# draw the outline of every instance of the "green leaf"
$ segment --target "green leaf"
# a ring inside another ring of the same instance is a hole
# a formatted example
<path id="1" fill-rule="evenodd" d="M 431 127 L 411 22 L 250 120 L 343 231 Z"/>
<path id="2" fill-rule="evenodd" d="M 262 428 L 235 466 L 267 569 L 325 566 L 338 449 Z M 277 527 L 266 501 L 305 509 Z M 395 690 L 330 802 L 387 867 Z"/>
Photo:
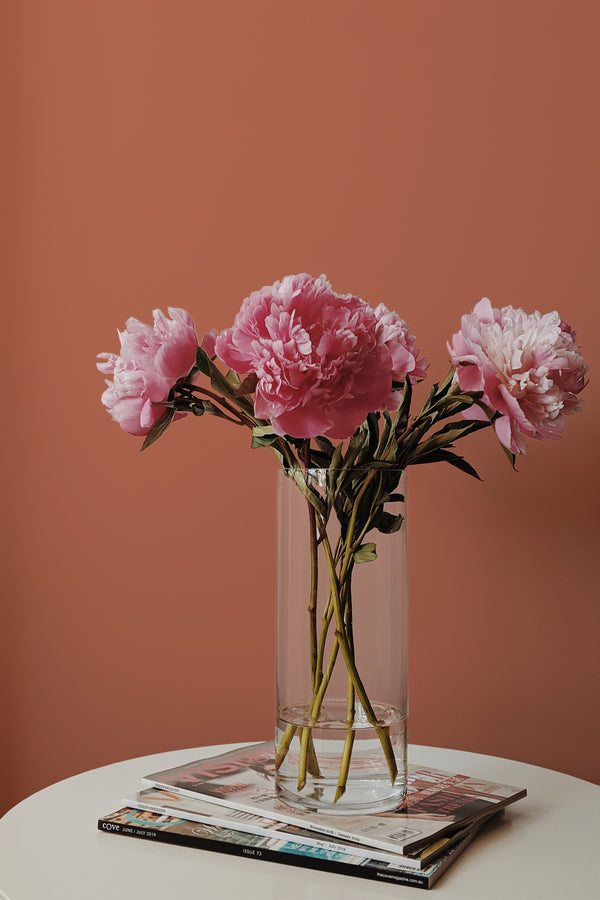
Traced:
<path id="1" fill-rule="evenodd" d="M 258 438 L 253 436 L 251 442 L 251 449 L 256 449 L 262 447 L 268 447 L 276 443 L 276 437 L 268 437 Z"/>
<path id="2" fill-rule="evenodd" d="M 252 430 L 252 434 L 251 449 L 270 446 L 278 440 L 278 436 L 276 435 L 272 426 L 270 425 L 266 425 L 264 426 L 255 426 Z"/>
<path id="3" fill-rule="evenodd" d="M 238 381 L 238 386 L 234 394 L 235 397 L 245 396 L 254 393 L 258 380 L 257 375 L 253 373 L 240 382 L 239 376 L 235 375 Z M 228 373 L 228 377 L 232 372 Z"/>
<path id="4" fill-rule="evenodd" d="M 198 348 L 197 355 L 197 362 L 198 368 L 210 377 L 212 386 L 225 397 L 232 397 L 237 386 L 239 386 L 239 376 L 231 369 L 226 377 L 205 352 Z M 200 361 L 204 364 L 204 369 L 199 363 L 199 353 L 200 355 Z M 231 381 L 227 379 L 231 376 Z"/>
<path id="5" fill-rule="evenodd" d="M 347 450 L 342 463 L 342 468 L 345 472 L 352 466 L 366 445 L 368 446 L 369 434 L 368 429 L 364 424 L 359 427 L 350 440 Z"/>
<path id="6" fill-rule="evenodd" d="M 202 401 L 205 413 L 211 415 L 230 421 L 229 416 L 219 407 L 209 400 Z"/>
<path id="7" fill-rule="evenodd" d="M 407 426 L 409 416 L 412 397 L 412 386 L 409 378 L 406 378 L 402 400 L 395 414 L 393 421 L 393 432 L 396 439 L 404 432 Z"/>
<path id="8" fill-rule="evenodd" d="M 326 469 L 330 467 L 330 456 L 326 452 L 322 452 L 318 450 L 312 449 L 311 452 L 311 467 L 315 467 L 322 468 Z"/>
<path id="9" fill-rule="evenodd" d="M 238 373 L 231 369 L 227 371 L 225 377 L 227 382 L 234 392 L 235 397 L 242 381 Z"/>
<path id="10" fill-rule="evenodd" d="M 230 397 L 234 395 L 234 390 L 227 379 L 215 365 L 211 362 L 211 368 L 210 377 L 212 386 L 225 397 Z"/>
<path id="11" fill-rule="evenodd" d="M 514 471 L 517 471 L 516 466 L 516 455 L 507 448 L 502 444 L 500 445 L 510 464 Z"/>
<path id="12" fill-rule="evenodd" d="M 209 377 L 213 388 L 223 396 L 227 398 L 234 397 L 240 385 L 240 377 L 235 371 L 229 370 L 225 376 L 213 361 L 201 347 L 198 347 L 196 353 L 196 366 L 201 372 Z M 248 397 L 236 397 L 236 401 L 238 406 L 248 413 L 253 414 L 253 406 Z"/>
<path id="13" fill-rule="evenodd" d="M 480 400 L 483 396 L 484 392 L 482 391 L 471 391 L 467 393 L 457 393 L 453 398 L 463 402 L 471 404 Z"/>
<path id="14" fill-rule="evenodd" d="M 403 514 L 396 515 L 383 511 L 379 515 L 375 523 L 375 527 L 381 532 L 385 534 L 392 534 L 398 532 L 402 526 L 404 519 Z"/>
<path id="15" fill-rule="evenodd" d="M 481 479 L 477 472 L 463 457 L 450 453 L 446 461 L 466 474 L 479 480 Z"/>
<path id="16" fill-rule="evenodd" d="M 354 553 L 354 559 L 357 564 L 373 561 L 377 559 L 376 544 L 374 543 L 362 544 Z"/>
<path id="17" fill-rule="evenodd" d="M 391 458 L 384 460 L 378 460 L 376 459 L 369 462 L 368 468 L 371 469 L 380 470 L 385 472 L 388 471 L 398 471 L 398 466 Z"/>
<path id="18" fill-rule="evenodd" d="M 163 414 L 146 435 L 141 448 L 142 451 L 146 449 L 160 437 L 164 433 L 171 423 L 175 415 L 175 409 L 171 408 L 167 408 Z"/>
<path id="19" fill-rule="evenodd" d="M 196 354 L 196 366 L 205 376 L 210 376 L 210 371 L 211 361 L 208 355 L 201 347 L 197 347 Z"/>
<path id="20" fill-rule="evenodd" d="M 318 492 L 310 487 L 305 478 L 303 470 L 299 467 L 289 468 L 287 475 L 293 479 L 300 490 L 322 518 L 325 518 L 327 511 L 326 505 L 321 498 Z"/>
<path id="21" fill-rule="evenodd" d="M 392 422 L 391 416 L 388 410 L 383 410 L 383 416 L 384 424 L 380 440 L 375 453 L 375 458 L 380 458 L 388 448 L 388 444 L 391 443 L 391 439 L 393 439 Z"/>
<path id="22" fill-rule="evenodd" d="M 333 451 L 329 465 L 329 484 L 327 501 L 329 509 L 333 505 L 339 489 L 338 485 L 340 483 L 342 476 L 340 465 L 342 458 L 343 448 L 343 444 L 339 443 Z"/>
<path id="23" fill-rule="evenodd" d="M 446 425 L 437 431 L 420 446 L 426 450 L 439 448 L 449 445 L 462 438 L 483 428 L 489 427 L 490 422 L 486 420 L 471 420 L 460 423 L 453 422 Z"/>
<path id="24" fill-rule="evenodd" d="M 333 470 L 339 468 L 342 458 L 343 450 L 343 446 L 340 442 L 335 448 L 332 455 L 331 460 L 330 466 Z"/>
<path id="25" fill-rule="evenodd" d="M 323 436 L 317 436 L 315 439 L 317 444 L 323 452 L 327 453 L 330 459 L 331 459 L 335 449 L 333 443 L 327 438 Z"/>
<path id="26" fill-rule="evenodd" d="M 448 392 L 453 384 L 455 372 L 455 367 L 452 365 L 443 382 L 440 385 L 437 394 L 438 398 L 443 398 Z"/>
<path id="27" fill-rule="evenodd" d="M 434 383 L 431 388 L 427 396 L 422 408 L 422 412 L 428 410 L 436 396 L 439 386 L 437 383 Z"/>
<path id="28" fill-rule="evenodd" d="M 462 457 L 446 449 L 436 449 L 425 455 L 420 457 L 413 461 L 413 464 L 424 464 L 442 461 L 445 461 L 464 472 L 479 480 L 482 480 L 475 469 Z"/>
<path id="29" fill-rule="evenodd" d="M 370 460 L 374 458 L 376 450 L 378 446 L 380 437 L 379 424 L 379 414 L 375 412 L 372 412 L 367 415 L 368 441 L 366 451 L 363 455 L 364 459 L 360 461 Z"/>
<path id="30" fill-rule="evenodd" d="M 388 445 L 385 449 L 385 460 L 380 460 L 392 464 L 396 467 L 396 461 L 398 454 L 399 448 L 397 443 L 393 439 L 393 434 L 392 437 L 388 442 Z"/>
<path id="31" fill-rule="evenodd" d="M 335 502 L 340 492 L 345 486 L 348 473 L 352 466 L 359 456 L 360 452 L 368 441 L 368 433 L 364 425 L 361 425 L 351 438 L 347 448 L 346 455 L 342 457 L 342 444 L 339 444 L 333 456 L 331 466 L 334 467 L 334 460 L 339 468 L 334 474 L 331 480 L 331 487 L 330 502 Z"/>
<path id="32" fill-rule="evenodd" d="M 257 437 L 261 437 L 269 435 L 274 435 L 275 433 L 273 426 L 269 424 L 261 426 L 261 425 L 254 426 L 252 430 L 253 435 L 256 435 Z"/>
<path id="33" fill-rule="evenodd" d="M 485 409 L 489 419 L 489 410 L 479 402 L 482 392 L 472 392 L 468 393 L 451 393 L 437 410 L 437 417 L 440 419 L 446 419 L 458 413 L 463 412 L 475 403 Z"/>
<path id="34" fill-rule="evenodd" d="M 440 434 L 453 435 L 450 439 L 455 440 L 489 426 L 490 422 L 486 420 L 468 420 L 462 423 L 448 423 L 433 435 L 435 436 Z"/>

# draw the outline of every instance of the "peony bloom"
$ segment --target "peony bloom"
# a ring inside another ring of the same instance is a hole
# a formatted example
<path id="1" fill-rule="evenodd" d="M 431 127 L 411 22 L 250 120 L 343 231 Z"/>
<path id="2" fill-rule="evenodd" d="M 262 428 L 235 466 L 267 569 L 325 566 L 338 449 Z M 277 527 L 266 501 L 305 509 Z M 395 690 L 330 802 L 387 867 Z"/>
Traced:
<path id="1" fill-rule="evenodd" d="M 335 439 L 343 439 L 351 435 L 371 411 L 391 404 L 392 377 L 399 377 L 418 368 L 409 333 L 385 307 L 376 312 L 365 302 L 352 294 L 338 295 L 322 274 L 318 279 L 301 273 L 253 293 L 245 299 L 232 327 L 218 335 L 215 344 L 216 355 L 239 374 L 256 374 L 255 412 L 258 417 L 270 420 L 277 434 L 303 438 L 325 435 Z"/>
<path id="2" fill-rule="evenodd" d="M 201 347 L 207 354 L 211 358 L 215 356 L 215 341 L 218 333 L 216 329 L 212 329 L 211 331 L 205 334 L 200 345 Z"/>
<path id="3" fill-rule="evenodd" d="M 575 334 L 556 312 L 543 315 L 537 311 L 530 315 L 513 307 L 493 308 L 486 297 L 475 306 L 473 313 L 462 317 L 461 330 L 454 335 L 448 347 L 461 389 L 465 391 L 482 391 L 484 403 L 500 415 L 494 424 L 500 442 L 513 453 L 526 453 L 526 438 L 559 438 L 564 426 L 564 415 L 578 411 L 583 403 L 576 395 L 584 388 L 587 368 L 575 342 Z M 486 415 L 476 406 L 470 412 L 471 418 L 482 418 Z"/>
<path id="4" fill-rule="evenodd" d="M 166 399 L 177 381 L 190 373 L 195 364 L 197 339 L 192 318 L 183 309 L 169 308 L 170 320 L 159 310 L 154 311 L 154 327 L 140 322 L 134 318 L 128 319 L 125 331 L 119 334 L 121 346 L 121 355 L 106 353 L 98 354 L 107 361 L 96 364 L 100 371 L 113 376 L 112 382 L 107 381 L 108 387 L 102 395 L 102 401 L 113 417 L 125 431 L 135 435 L 145 435 L 162 415 L 164 407 L 154 405 Z"/>
<path id="5" fill-rule="evenodd" d="M 408 374 L 411 380 L 421 380 L 426 376 L 427 358 L 418 359 L 418 351 L 415 346 L 415 337 L 411 335 L 407 324 L 395 311 L 391 311 L 381 302 L 374 311 L 377 321 L 377 330 L 381 340 L 385 343 L 391 353 L 392 361 L 392 372 L 394 380 L 402 382 Z"/>

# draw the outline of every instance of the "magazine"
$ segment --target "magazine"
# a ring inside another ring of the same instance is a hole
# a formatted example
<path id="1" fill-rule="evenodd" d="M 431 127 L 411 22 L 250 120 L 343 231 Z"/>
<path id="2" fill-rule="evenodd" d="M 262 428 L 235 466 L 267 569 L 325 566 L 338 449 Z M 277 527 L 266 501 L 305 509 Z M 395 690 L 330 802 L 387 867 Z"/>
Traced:
<path id="1" fill-rule="evenodd" d="M 340 842 L 325 834 L 233 808 L 215 804 L 199 799 L 194 799 L 159 789 L 150 788 L 122 798 L 123 807 L 153 812 L 163 816 L 173 817 L 257 835 L 284 839 L 290 843 L 305 845 L 329 851 L 364 856 L 366 846 L 353 842 Z M 408 868 L 423 869 L 453 844 L 461 841 L 469 830 L 467 826 L 457 829 L 452 833 L 433 842 L 412 856 L 372 848 L 368 850 L 371 859 L 398 864 Z"/>
<path id="2" fill-rule="evenodd" d="M 214 803 L 312 830 L 349 841 L 405 855 L 419 849 L 463 825 L 474 822 L 526 796 L 526 790 L 416 765 L 409 766 L 407 797 L 400 808 L 381 814 L 341 816 L 297 809 L 279 799 L 275 787 L 274 742 L 265 742 L 233 750 L 215 757 L 203 759 L 146 776 L 142 780 L 143 784 L 192 798 L 200 797 Z"/>
<path id="3" fill-rule="evenodd" d="M 317 847 L 289 842 L 285 837 L 270 837 L 245 833 L 240 831 L 125 807 L 98 819 L 98 829 L 105 833 L 134 837 L 274 862 L 421 888 L 429 890 L 469 844 L 485 823 L 480 822 L 468 829 L 465 836 L 424 869 L 412 870 L 403 865 L 373 860 L 364 856 L 347 854 Z"/>

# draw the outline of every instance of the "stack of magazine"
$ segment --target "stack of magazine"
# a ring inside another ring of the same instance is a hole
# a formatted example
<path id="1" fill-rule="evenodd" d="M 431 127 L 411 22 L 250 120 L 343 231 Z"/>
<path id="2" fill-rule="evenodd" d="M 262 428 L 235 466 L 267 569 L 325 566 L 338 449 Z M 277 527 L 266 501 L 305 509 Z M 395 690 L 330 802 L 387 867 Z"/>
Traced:
<path id="1" fill-rule="evenodd" d="M 122 808 L 98 819 L 98 828 L 106 833 L 143 838 L 208 850 L 430 889 L 484 826 L 508 805 L 526 796 L 527 790 L 416 765 L 409 766 L 407 798 L 401 808 L 382 814 L 340 816 L 296 809 L 279 799 L 275 789 L 274 743 L 255 744 L 142 777 L 143 789 L 121 799 Z"/>

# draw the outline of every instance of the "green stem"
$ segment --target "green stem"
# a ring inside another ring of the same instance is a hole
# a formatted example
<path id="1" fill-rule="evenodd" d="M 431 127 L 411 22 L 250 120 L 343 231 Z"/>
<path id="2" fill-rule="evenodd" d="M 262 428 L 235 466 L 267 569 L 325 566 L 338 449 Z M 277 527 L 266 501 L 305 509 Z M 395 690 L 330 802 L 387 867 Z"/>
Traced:
<path id="1" fill-rule="evenodd" d="M 283 762 L 288 752 L 292 740 L 297 729 L 296 724 L 289 724 L 286 728 L 276 750 L 275 757 L 275 765 L 277 771 Z"/>
<path id="2" fill-rule="evenodd" d="M 313 778 L 320 778 L 322 777 L 318 760 L 316 754 L 312 732 L 310 733 L 307 758 L 307 770 Z"/>
<path id="3" fill-rule="evenodd" d="M 300 728 L 301 733 L 300 738 L 300 756 L 298 770 L 298 780 L 297 789 L 300 791 L 305 787 L 307 771 L 314 778 L 320 778 L 321 774 L 315 750 L 311 726 L 304 726 Z"/>
<path id="4" fill-rule="evenodd" d="M 318 578 L 318 554 L 316 520 L 316 512 L 307 497 L 307 503 L 309 522 L 311 561 L 311 583 L 308 609 L 309 617 L 311 671 L 313 690 L 313 696 L 316 689 L 317 669 L 317 633 L 316 621 Z M 321 777 L 321 775 L 310 727 L 301 727 L 301 734 L 300 738 L 301 752 L 299 767 L 298 789 L 301 790 L 306 781 L 306 770 L 315 778 Z M 276 768 L 279 769 L 287 754 L 294 734 L 296 730 L 296 726 L 288 726 L 277 749 L 276 756 Z M 310 466 L 310 441 L 306 440 L 303 450 L 303 460 L 307 471 Z M 294 728 L 288 736 L 290 727 Z"/>
<path id="5" fill-rule="evenodd" d="M 332 591 L 330 587 L 328 601 L 322 617 L 321 632 L 318 645 L 316 666 L 317 670 L 316 688 L 318 688 L 323 676 L 323 664 L 325 647 L 329 626 L 330 625 L 334 610 L 332 598 Z M 343 547 L 343 543 L 340 535 L 338 539 L 334 561 L 334 568 L 336 567 Z"/>
<path id="6" fill-rule="evenodd" d="M 253 422 L 245 415 L 239 411 L 222 396 L 212 391 L 195 384 L 185 383 L 179 386 L 180 390 L 184 388 L 187 393 L 196 392 L 202 394 L 221 406 L 236 417 L 235 424 L 242 424 L 252 428 Z M 230 419 L 228 421 L 235 421 Z"/>
<path id="7" fill-rule="evenodd" d="M 355 739 L 355 731 L 353 727 L 355 722 L 355 691 L 350 677 L 348 677 L 347 694 L 346 733 L 340 768 L 337 788 L 334 800 L 335 803 L 342 797 L 346 790 L 352 752 Z M 345 602 L 345 618 L 350 648 L 354 656 L 354 645 L 352 621 L 352 602 L 350 582 L 347 582 L 347 586 Z"/>
<path id="8" fill-rule="evenodd" d="M 290 747 L 291 742 L 298 727 L 296 724 L 288 724 L 276 749 L 275 758 L 275 767 L 278 771 L 286 757 Z M 317 778 L 321 777 L 321 774 L 311 734 L 309 728 L 301 727 L 301 745 L 305 733 L 309 734 L 306 754 L 307 762 L 307 770 L 313 777 Z"/>
<path id="9" fill-rule="evenodd" d="M 346 721 L 346 734 L 340 767 L 340 771 L 338 779 L 338 783 L 334 800 L 335 803 L 342 797 L 346 790 L 346 786 L 349 772 L 350 763 L 355 736 L 355 732 L 353 728 L 355 713 L 355 692 L 350 678 L 348 678 L 347 712 Z"/>
<path id="10" fill-rule="evenodd" d="M 303 739 L 301 742 L 300 753 L 298 768 L 298 790 L 302 790 L 305 785 L 309 750 L 308 736 L 318 719 L 323 701 L 324 696 L 332 676 L 339 649 L 339 642 L 335 641 L 333 645 L 330 654 L 329 662 L 318 689 L 314 694 L 311 702 L 308 725 L 304 728 Z"/>
<path id="11" fill-rule="evenodd" d="M 344 560 L 340 574 L 340 583 L 343 583 L 345 579 L 348 568 L 353 558 L 352 549 L 353 540 L 352 540 L 360 503 L 370 482 L 376 474 L 376 470 L 372 469 L 365 478 L 355 499 L 352 510 L 350 521 L 348 525 L 345 545 Z"/>
<path id="12" fill-rule="evenodd" d="M 330 570 L 335 578 L 332 584 L 334 608 L 336 623 L 336 630 L 335 634 L 356 694 L 363 707 L 366 716 L 371 725 L 375 727 L 385 755 L 392 784 L 394 783 L 397 775 L 397 766 L 389 735 L 389 727 L 377 719 L 356 667 L 354 657 L 349 645 L 345 631 L 343 615 L 338 586 L 334 571 L 332 571 L 333 558 L 328 538 L 324 537 L 323 543 Z M 347 560 L 343 560 L 347 568 L 349 564 Z"/>
<path id="13" fill-rule="evenodd" d="M 335 607 L 333 600 L 333 591 L 337 589 L 337 577 L 335 571 L 335 563 L 331 565 L 329 556 L 327 559 L 330 576 L 330 595 L 328 605 L 324 614 L 318 653 L 318 687 L 314 690 L 309 710 L 308 724 L 304 729 L 301 741 L 300 753 L 298 767 L 298 791 L 302 790 L 306 783 L 306 776 L 309 759 L 309 742 L 308 737 L 318 720 L 321 710 L 325 694 L 331 679 L 339 651 L 339 640 L 335 640 L 331 649 L 327 669 L 322 674 L 322 667 L 326 638 Z M 320 537 L 326 543 L 331 555 L 331 548 L 324 528 Z"/>
<path id="14" fill-rule="evenodd" d="M 334 609 L 333 605 L 331 591 L 330 593 L 329 600 L 322 618 L 321 632 L 318 645 L 316 664 L 316 679 L 315 690 L 317 690 L 323 677 L 323 663 L 326 640 L 329 627 L 333 614 Z"/>
<path id="15" fill-rule="evenodd" d="M 317 605 L 318 583 L 318 552 L 316 518 L 316 513 L 313 506 L 307 498 L 307 505 L 309 524 L 311 567 L 311 580 L 308 610 L 309 616 L 309 639 L 313 695 L 317 685 Z M 313 777 L 320 777 L 321 773 L 317 758 L 311 731 L 306 727 L 303 731 L 302 741 L 304 742 L 304 735 L 308 732 L 308 742 L 306 758 L 308 770 Z M 310 466 L 310 440 L 306 440 L 304 447 L 304 460 L 307 472 Z"/>
<path id="16" fill-rule="evenodd" d="M 311 571 L 311 585 L 308 609 L 310 624 L 310 651 L 313 698 L 322 678 L 322 668 L 324 648 L 317 648 L 317 623 L 318 561 L 318 545 L 316 511 L 311 500 L 313 493 L 307 481 L 298 469 L 298 465 L 285 439 L 280 439 L 278 443 L 280 447 L 279 451 L 289 467 L 297 473 L 296 483 L 307 499 L 310 537 Z M 307 770 L 315 778 L 321 777 L 310 726 L 302 726 L 300 738 L 301 746 L 299 764 L 299 783 L 305 784 Z M 279 769 L 287 754 L 297 726 L 293 726 L 293 732 L 289 736 L 287 728 L 276 751 L 276 765 Z M 302 456 L 306 471 L 310 466 L 310 441 L 305 441 Z M 324 522 L 321 527 L 326 527 Z"/>
<path id="17" fill-rule="evenodd" d="M 391 781 L 393 785 L 398 774 L 397 766 L 389 734 L 389 727 L 376 718 L 375 714 L 356 669 L 354 662 L 349 652 L 347 644 L 340 632 L 336 630 L 336 636 L 357 695 L 362 705 L 368 720 L 375 729 L 381 743 L 387 763 Z"/>
<path id="18" fill-rule="evenodd" d="M 307 498 L 307 505 L 309 524 L 311 579 L 308 610 L 309 616 L 309 639 L 312 683 L 313 693 L 317 687 L 317 604 L 318 582 L 318 555 L 316 513 L 313 506 Z M 310 440 L 306 440 L 303 453 L 306 470 L 310 468 Z"/>

